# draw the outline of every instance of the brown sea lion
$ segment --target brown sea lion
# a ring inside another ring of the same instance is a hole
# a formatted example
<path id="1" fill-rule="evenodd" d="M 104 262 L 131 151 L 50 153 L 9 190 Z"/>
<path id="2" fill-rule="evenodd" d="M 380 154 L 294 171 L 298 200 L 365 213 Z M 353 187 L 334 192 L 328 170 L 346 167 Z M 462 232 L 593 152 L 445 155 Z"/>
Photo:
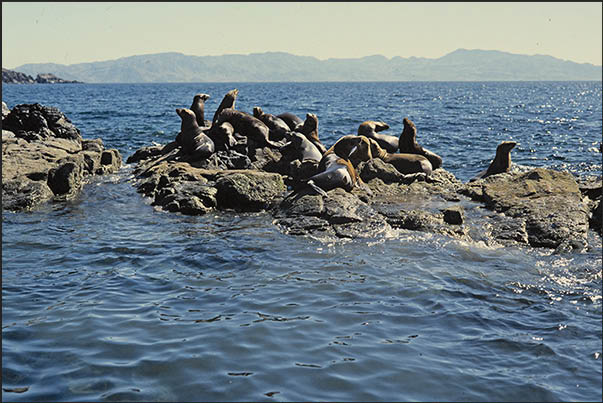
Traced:
<path id="1" fill-rule="evenodd" d="M 195 113 L 196 118 L 197 122 L 200 127 L 209 126 L 211 125 L 211 122 L 205 120 L 204 113 L 205 101 L 211 97 L 207 94 L 200 93 L 195 95 L 190 109 Z"/>
<path id="2" fill-rule="evenodd" d="M 291 132 L 291 144 L 289 147 L 295 149 L 296 153 L 299 157 L 297 158 L 301 161 L 310 160 L 314 160 L 318 162 L 322 159 L 323 155 L 316 147 L 313 143 L 308 140 L 304 135 L 298 132 Z"/>
<path id="3" fill-rule="evenodd" d="M 291 131 L 296 131 L 294 130 L 300 131 L 300 130 L 303 125 L 304 121 L 296 115 L 292 113 L 288 112 L 286 112 L 281 114 L 277 115 L 277 117 L 283 120 L 289 127 Z"/>
<path id="4" fill-rule="evenodd" d="M 388 153 L 387 151 L 380 147 L 380 145 L 376 140 L 369 138 L 371 145 L 371 153 L 373 158 L 378 158 L 393 165 L 398 171 L 404 174 L 408 174 L 424 172 L 429 176 L 432 172 L 432 166 L 429 160 L 425 157 L 419 154 L 397 153 Z"/>
<path id="5" fill-rule="evenodd" d="M 234 109 L 237 96 L 238 96 L 238 89 L 233 89 L 226 94 L 217 109 L 212 120 L 212 125 L 216 123 L 221 112 L 225 109 L 231 108 Z"/>
<path id="6" fill-rule="evenodd" d="M 384 130 L 389 129 L 389 125 L 384 122 L 380 121 L 366 121 L 361 123 L 358 129 L 358 135 L 363 135 L 367 137 L 375 140 L 379 143 L 380 147 L 389 153 L 395 153 L 398 149 L 398 145 L 399 141 L 398 137 L 390 135 L 379 133 Z"/>
<path id="7" fill-rule="evenodd" d="M 260 120 L 267 125 L 270 131 L 270 136 L 272 139 L 277 141 L 287 137 L 291 131 L 289 127 L 283 120 L 272 114 L 264 113 L 260 107 L 253 107 L 253 116 Z"/>
<path id="8" fill-rule="evenodd" d="M 360 185 L 361 181 L 354 167 L 350 161 L 339 157 L 336 153 L 331 153 L 323 157 L 324 169 L 319 173 L 314 175 L 307 180 L 307 185 L 323 196 L 327 195 L 327 191 L 340 187 L 349 192 L 356 186 Z"/>
<path id="9" fill-rule="evenodd" d="M 199 158 L 206 158 L 212 154 L 215 150 L 215 146 L 212 140 L 203 132 L 202 128 L 198 125 L 195 114 L 191 109 L 179 108 L 175 111 L 181 117 L 181 130 L 177 139 L 178 142 L 181 146 L 184 153 Z"/>
<path id="10" fill-rule="evenodd" d="M 325 146 L 320 142 L 318 134 L 318 119 L 316 115 L 311 113 L 307 113 L 305 122 L 299 131 L 303 134 L 324 154 L 327 150 Z"/>
<path id="11" fill-rule="evenodd" d="M 217 118 L 215 125 L 220 125 L 224 122 L 230 123 L 234 129 L 235 132 L 254 140 L 256 142 L 262 147 L 267 146 L 273 148 L 281 148 L 283 145 L 269 139 L 269 128 L 262 121 L 247 113 L 230 108 L 225 108 Z"/>
<path id="12" fill-rule="evenodd" d="M 349 159 L 352 164 L 355 165 L 362 161 L 367 161 L 372 158 L 371 149 L 371 144 L 368 138 L 364 136 L 346 135 L 337 140 L 335 144 L 324 153 L 323 158 L 330 154 L 335 154 L 340 158 Z M 318 169 L 324 169 L 324 164 L 322 159 Z"/>
<path id="13" fill-rule="evenodd" d="M 223 122 L 219 125 L 212 126 L 208 133 L 209 137 L 213 140 L 216 148 L 216 150 L 227 150 L 233 147 L 237 142 L 234 136 L 234 128 L 229 122 Z"/>
<path id="14" fill-rule="evenodd" d="M 470 182 L 490 176 L 499 173 L 507 172 L 510 170 L 511 162 L 511 157 L 510 153 L 513 148 L 518 144 L 512 141 L 503 141 L 497 146 L 495 158 L 493 159 L 488 168 L 480 173 L 470 180 Z"/>
<path id="15" fill-rule="evenodd" d="M 403 121 L 404 128 L 399 138 L 399 142 L 398 146 L 400 153 L 406 153 L 423 155 L 429 160 L 432 165 L 433 169 L 441 168 L 442 164 L 442 158 L 438 155 L 422 147 L 417 143 L 416 138 L 417 129 L 413 122 L 409 118 L 404 118 Z"/>

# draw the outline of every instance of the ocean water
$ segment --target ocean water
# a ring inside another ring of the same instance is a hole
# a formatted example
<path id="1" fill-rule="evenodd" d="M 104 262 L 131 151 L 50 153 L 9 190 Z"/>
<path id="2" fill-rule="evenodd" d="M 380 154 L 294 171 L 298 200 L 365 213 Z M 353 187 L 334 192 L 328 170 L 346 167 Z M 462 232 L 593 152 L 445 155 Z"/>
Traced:
<path id="1" fill-rule="evenodd" d="M 547 249 L 487 246 L 426 233 L 400 230 L 375 238 L 356 240 L 324 239 L 286 235 L 273 224 L 270 214 L 219 212 L 196 217 L 157 211 L 133 187 L 132 166 L 125 166 L 119 173 L 92 179 L 77 199 L 43 206 L 29 213 L 2 213 L 2 401 L 602 401 L 602 314 L 601 237 L 591 232 L 587 251 L 558 255 Z M 329 147 L 342 135 L 353 134 L 363 120 L 382 120 L 390 124 L 389 134 L 400 135 L 403 117 L 411 118 L 418 128 L 418 143 L 444 157 L 444 168 L 465 182 L 488 165 L 499 142 L 510 139 L 521 143 L 512 150 L 513 163 L 528 167 L 547 167 L 584 175 L 601 176 L 602 82 L 428 82 L 420 83 L 250 83 L 63 85 L 2 85 L 2 99 L 11 108 L 23 102 L 57 107 L 81 130 L 84 138 L 102 138 L 107 148 L 117 148 L 125 159 L 141 146 L 170 142 L 180 130 L 175 108 L 190 107 L 194 93 L 209 93 L 205 115 L 209 120 L 226 92 L 238 87 L 237 109 L 249 112 L 257 105 L 268 113 L 318 114 L 320 139 Z"/>

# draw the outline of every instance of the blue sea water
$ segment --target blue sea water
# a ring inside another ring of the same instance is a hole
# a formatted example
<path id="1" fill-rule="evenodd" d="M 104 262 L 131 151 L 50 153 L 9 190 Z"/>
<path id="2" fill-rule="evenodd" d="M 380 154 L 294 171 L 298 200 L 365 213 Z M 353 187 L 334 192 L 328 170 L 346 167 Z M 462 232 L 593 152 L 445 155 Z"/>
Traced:
<path id="1" fill-rule="evenodd" d="M 92 179 L 75 200 L 49 204 L 27 213 L 2 212 L 2 401 L 597 401 L 602 401 L 602 313 L 601 238 L 591 232 L 587 251 L 558 255 L 547 249 L 499 247 L 463 242 L 439 235 L 401 230 L 372 239 L 344 240 L 289 236 L 273 225 L 270 214 L 221 212 L 192 217 L 155 210 L 133 187 L 132 166 L 125 166 L 119 173 Z M 174 109 L 190 106 L 194 93 L 209 93 L 205 117 L 211 119 L 225 92 L 238 87 L 237 109 L 250 112 L 257 105 L 268 113 L 318 114 L 320 138 L 328 147 L 342 135 L 353 134 L 363 120 L 382 120 L 390 124 L 389 134 L 400 135 L 404 116 L 418 126 L 418 143 L 444 157 L 444 168 L 465 182 L 488 165 L 499 142 L 510 139 L 520 143 L 512 152 L 513 163 L 528 167 L 547 167 L 584 175 L 601 176 L 602 82 L 426 82 L 418 83 L 279 83 L 2 85 L 2 98 L 10 108 L 25 102 L 57 107 L 80 129 L 84 138 L 102 138 L 107 148 L 118 148 L 125 159 L 140 147 L 173 140 L 181 123 Z"/>

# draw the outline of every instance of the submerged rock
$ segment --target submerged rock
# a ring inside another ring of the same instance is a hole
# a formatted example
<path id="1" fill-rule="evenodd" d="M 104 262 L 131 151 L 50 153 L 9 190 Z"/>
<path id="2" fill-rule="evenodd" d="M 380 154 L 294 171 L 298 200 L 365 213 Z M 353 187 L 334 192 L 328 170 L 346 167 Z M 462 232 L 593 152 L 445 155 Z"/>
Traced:
<path id="1" fill-rule="evenodd" d="M 12 109 L 3 120 L 2 141 L 2 191 L 3 209 L 16 211 L 29 210 L 42 203 L 55 199 L 67 199 L 77 195 L 87 177 L 117 171 L 121 165 L 121 156 L 117 150 L 105 150 L 101 139 L 87 140 L 82 139 L 80 132 L 57 108 L 43 106 L 39 104 L 22 104 Z"/>

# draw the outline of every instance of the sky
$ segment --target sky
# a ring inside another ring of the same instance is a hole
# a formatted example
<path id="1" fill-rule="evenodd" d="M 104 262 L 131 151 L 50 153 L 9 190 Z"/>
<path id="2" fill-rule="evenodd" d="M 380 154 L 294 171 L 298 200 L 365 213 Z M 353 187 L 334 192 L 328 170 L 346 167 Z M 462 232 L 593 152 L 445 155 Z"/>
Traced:
<path id="1" fill-rule="evenodd" d="M 117 59 L 128 56 L 168 52 L 176 52 L 197 56 L 258 53 L 272 51 L 285 52 L 301 56 L 313 56 L 322 60 L 330 58 L 355 58 L 378 54 L 387 56 L 439 58 L 459 48 L 470 49 L 495 50 L 524 55 L 548 55 L 564 60 L 602 65 L 602 20 L 603 2 L 486 2 L 482 3 L 334 2 L 245 2 L 241 3 L 211 2 L 162 3 L 156 2 L 8 2 L 2 1 L 2 67 L 12 69 L 27 63 L 44 63 L 73 64 Z"/>

